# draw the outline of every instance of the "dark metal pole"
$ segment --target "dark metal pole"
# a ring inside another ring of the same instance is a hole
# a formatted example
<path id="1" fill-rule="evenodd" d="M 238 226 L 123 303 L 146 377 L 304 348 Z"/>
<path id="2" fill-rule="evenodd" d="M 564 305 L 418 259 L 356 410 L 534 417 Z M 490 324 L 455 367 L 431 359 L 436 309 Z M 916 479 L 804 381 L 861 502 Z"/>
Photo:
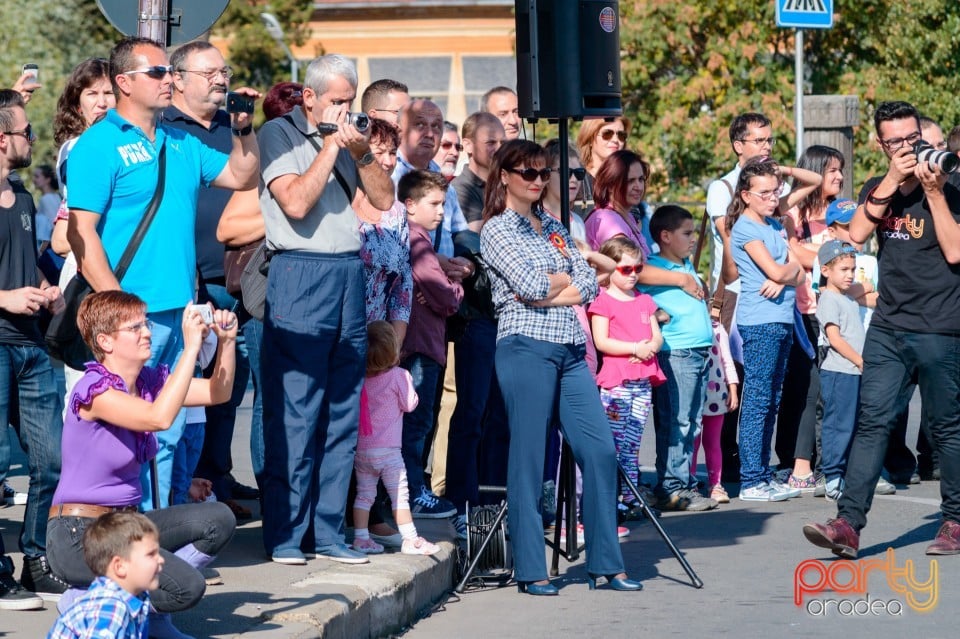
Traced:
<path id="1" fill-rule="evenodd" d="M 559 128 L 558 135 L 560 143 L 560 157 L 559 174 L 560 178 L 559 183 L 561 193 L 560 202 L 561 207 L 560 218 L 562 223 L 569 232 L 570 226 L 570 214 L 568 194 L 569 172 L 569 153 L 568 130 L 569 120 L 565 117 L 559 119 Z"/>

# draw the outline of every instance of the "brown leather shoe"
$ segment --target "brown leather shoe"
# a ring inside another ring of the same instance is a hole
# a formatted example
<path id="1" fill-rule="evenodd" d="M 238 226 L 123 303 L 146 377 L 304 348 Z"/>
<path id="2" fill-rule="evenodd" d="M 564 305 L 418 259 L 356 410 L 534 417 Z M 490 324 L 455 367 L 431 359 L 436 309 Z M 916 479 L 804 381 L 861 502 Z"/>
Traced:
<path id="1" fill-rule="evenodd" d="M 938 532 L 932 544 L 927 547 L 926 554 L 931 555 L 945 555 L 960 554 L 960 523 L 949 520 L 945 520 Z"/>
<path id="2" fill-rule="evenodd" d="M 808 524 L 803 527 L 803 533 L 807 540 L 819 547 L 830 549 L 834 554 L 847 559 L 856 559 L 859 546 L 859 535 L 846 520 L 839 518 L 828 520 L 826 524 Z"/>

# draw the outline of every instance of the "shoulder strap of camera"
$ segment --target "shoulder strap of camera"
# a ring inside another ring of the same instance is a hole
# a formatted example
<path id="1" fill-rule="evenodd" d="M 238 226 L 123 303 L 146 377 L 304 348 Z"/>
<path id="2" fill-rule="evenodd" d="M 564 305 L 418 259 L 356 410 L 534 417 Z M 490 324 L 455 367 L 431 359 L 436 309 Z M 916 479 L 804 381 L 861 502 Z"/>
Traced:
<path id="1" fill-rule="evenodd" d="M 333 168 L 335 178 L 343 190 L 349 203 L 353 202 L 354 195 L 350 190 L 348 183 L 335 164 Z M 287 121 L 311 143 L 319 154 L 321 147 L 315 138 L 316 134 L 309 134 L 303 133 L 295 123 L 291 116 L 288 114 L 283 116 L 283 119 Z"/>

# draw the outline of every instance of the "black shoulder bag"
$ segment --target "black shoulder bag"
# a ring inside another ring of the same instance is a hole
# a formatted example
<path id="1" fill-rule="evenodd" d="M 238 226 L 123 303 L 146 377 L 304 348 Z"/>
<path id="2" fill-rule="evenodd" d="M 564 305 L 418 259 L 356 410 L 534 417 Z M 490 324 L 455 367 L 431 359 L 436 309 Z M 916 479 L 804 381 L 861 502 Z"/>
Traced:
<path id="1" fill-rule="evenodd" d="M 67 366 L 82 371 L 85 363 L 94 359 L 77 326 L 77 316 L 80 304 L 86 296 L 93 292 L 92 287 L 79 271 L 65 288 L 63 294 L 65 310 L 53 317 L 45 334 L 45 341 L 51 355 L 63 361 Z M 165 182 L 165 145 L 160 148 L 158 159 L 158 177 L 156 189 L 143 217 L 135 230 L 114 271 L 117 281 L 121 282 L 132 261 L 156 214 L 163 194 Z"/>

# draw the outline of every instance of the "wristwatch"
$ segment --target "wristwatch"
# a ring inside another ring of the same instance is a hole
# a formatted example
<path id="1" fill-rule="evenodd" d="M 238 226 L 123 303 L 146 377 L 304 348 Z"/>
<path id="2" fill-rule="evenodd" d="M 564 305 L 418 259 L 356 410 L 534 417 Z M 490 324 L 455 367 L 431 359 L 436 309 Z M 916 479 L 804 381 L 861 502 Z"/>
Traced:
<path id="1" fill-rule="evenodd" d="M 375 158 L 374 154 L 368 150 L 362 157 L 356 160 L 357 167 L 364 167 L 369 165 L 374 162 Z"/>
<path id="2" fill-rule="evenodd" d="M 252 133 L 253 129 L 252 124 L 248 124 L 247 126 L 241 129 L 232 129 L 233 134 L 238 137 L 243 137 L 248 135 Z"/>

